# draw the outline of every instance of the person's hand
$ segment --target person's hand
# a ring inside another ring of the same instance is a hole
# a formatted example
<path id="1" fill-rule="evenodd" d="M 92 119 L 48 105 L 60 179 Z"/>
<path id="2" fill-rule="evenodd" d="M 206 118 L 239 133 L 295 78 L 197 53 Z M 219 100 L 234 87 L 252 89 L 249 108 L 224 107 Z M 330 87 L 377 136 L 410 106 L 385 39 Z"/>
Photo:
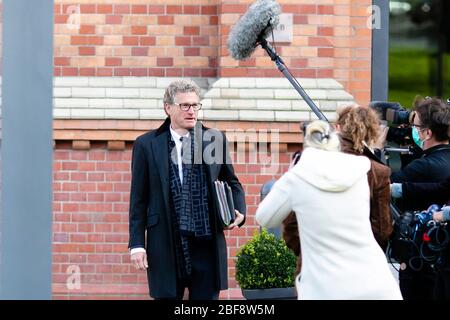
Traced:
<path id="1" fill-rule="evenodd" d="M 244 219 L 244 215 L 242 214 L 237 210 L 235 210 L 236 216 L 234 222 L 228 226 L 223 229 L 227 230 L 231 230 L 239 225 Z"/>
<path id="2" fill-rule="evenodd" d="M 144 270 L 148 268 L 147 256 L 145 252 L 136 252 L 138 253 L 133 253 L 131 256 L 131 260 L 132 264 L 136 267 L 137 270 Z"/>
<path id="3" fill-rule="evenodd" d="M 442 222 L 444 219 L 443 215 L 443 211 L 437 211 L 439 212 L 434 212 L 433 215 L 433 220 L 437 222 Z"/>
<path id="4" fill-rule="evenodd" d="M 402 198 L 402 183 L 394 183 L 390 184 L 390 189 L 391 197 L 395 199 L 400 198 Z"/>

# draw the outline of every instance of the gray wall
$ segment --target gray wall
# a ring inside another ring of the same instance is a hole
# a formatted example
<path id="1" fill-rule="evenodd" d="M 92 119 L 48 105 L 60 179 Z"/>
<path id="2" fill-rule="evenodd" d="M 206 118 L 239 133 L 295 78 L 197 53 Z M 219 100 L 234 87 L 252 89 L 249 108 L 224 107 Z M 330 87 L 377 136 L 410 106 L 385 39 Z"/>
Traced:
<path id="1" fill-rule="evenodd" d="M 53 4 L 53 0 L 3 0 L 3 90 L 2 164 L 1 242 L 0 299 L 51 299 L 51 255 L 52 173 L 52 128 Z"/>

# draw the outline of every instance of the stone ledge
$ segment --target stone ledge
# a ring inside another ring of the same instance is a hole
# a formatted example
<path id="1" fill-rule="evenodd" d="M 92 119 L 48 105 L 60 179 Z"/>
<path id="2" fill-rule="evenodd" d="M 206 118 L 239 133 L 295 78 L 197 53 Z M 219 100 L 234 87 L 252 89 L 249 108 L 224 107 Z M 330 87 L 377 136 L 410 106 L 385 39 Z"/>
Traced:
<path id="1" fill-rule="evenodd" d="M 176 78 L 139 77 L 54 77 L 54 119 L 134 119 L 139 120 L 150 119 L 165 119 L 162 100 L 165 87 Z M 204 106 L 200 114 L 202 119 L 207 120 L 266 121 L 302 121 L 316 118 L 310 108 L 286 78 L 192 78 L 202 89 L 202 102 Z M 353 97 L 343 89 L 343 86 L 333 79 L 299 79 L 299 82 L 320 110 L 329 114 L 335 111 L 339 105 L 353 103 Z"/>

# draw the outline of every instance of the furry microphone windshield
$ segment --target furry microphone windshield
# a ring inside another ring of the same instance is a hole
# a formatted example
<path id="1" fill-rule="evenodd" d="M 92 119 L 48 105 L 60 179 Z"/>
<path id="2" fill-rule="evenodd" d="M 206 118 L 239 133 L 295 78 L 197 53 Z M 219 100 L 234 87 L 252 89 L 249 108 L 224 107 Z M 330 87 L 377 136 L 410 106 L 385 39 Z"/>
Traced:
<path id="1" fill-rule="evenodd" d="M 256 48 L 260 39 L 265 39 L 278 24 L 281 11 L 280 5 L 275 0 L 259 0 L 252 4 L 249 8 L 245 15 L 241 17 L 231 31 L 227 44 L 232 57 L 237 60 L 243 60 L 251 56 L 251 55 Z"/>

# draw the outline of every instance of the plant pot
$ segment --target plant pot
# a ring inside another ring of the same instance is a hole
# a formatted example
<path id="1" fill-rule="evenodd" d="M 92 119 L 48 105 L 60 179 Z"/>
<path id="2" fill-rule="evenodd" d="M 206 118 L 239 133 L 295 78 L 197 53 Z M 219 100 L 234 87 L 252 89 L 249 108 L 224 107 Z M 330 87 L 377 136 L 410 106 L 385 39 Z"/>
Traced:
<path id="1" fill-rule="evenodd" d="M 297 291 L 295 287 L 289 287 L 287 288 L 281 288 L 259 289 L 241 289 L 243 296 L 248 300 L 297 300 Z"/>

